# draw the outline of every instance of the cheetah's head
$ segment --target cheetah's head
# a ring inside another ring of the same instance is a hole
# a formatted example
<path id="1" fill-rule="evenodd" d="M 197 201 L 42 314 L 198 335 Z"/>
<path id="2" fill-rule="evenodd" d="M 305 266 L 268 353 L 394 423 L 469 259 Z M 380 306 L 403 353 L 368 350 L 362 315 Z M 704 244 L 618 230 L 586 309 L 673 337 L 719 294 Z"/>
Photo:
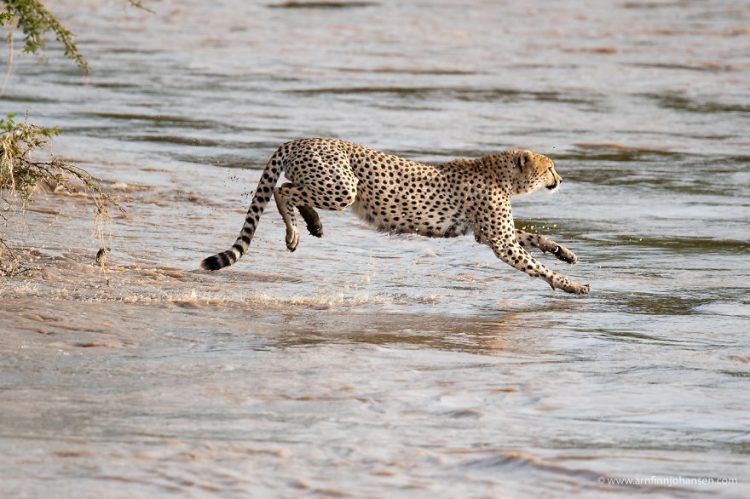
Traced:
<path id="1" fill-rule="evenodd" d="M 557 189 L 563 179 L 557 174 L 553 161 L 546 156 L 529 151 L 520 150 L 512 152 L 512 159 L 514 174 L 514 194 L 519 195 L 533 192 L 544 188 L 551 192 Z"/>

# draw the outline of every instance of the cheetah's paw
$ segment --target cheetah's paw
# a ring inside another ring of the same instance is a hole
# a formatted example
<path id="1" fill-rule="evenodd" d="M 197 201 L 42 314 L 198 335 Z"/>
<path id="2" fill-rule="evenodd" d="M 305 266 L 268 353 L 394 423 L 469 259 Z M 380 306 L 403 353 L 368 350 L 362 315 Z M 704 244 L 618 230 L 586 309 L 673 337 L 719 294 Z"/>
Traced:
<path id="1" fill-rule="evenodd" d="M 291 231 L 287 231 L 286 238 L 285 240 L 287 248 L 290 252 L 294 252 L 297 248 L 299 243 L 299 231 L 295 229 L 295 230 Z"/>
<path id="2" fill-rule="evenodd" d="M 577 256 L 570 250 L 564 246 L 558 245 L 552 252 L 554 256 L 560 260 L 570 264 L 573 264 L 577 263 Z"/>

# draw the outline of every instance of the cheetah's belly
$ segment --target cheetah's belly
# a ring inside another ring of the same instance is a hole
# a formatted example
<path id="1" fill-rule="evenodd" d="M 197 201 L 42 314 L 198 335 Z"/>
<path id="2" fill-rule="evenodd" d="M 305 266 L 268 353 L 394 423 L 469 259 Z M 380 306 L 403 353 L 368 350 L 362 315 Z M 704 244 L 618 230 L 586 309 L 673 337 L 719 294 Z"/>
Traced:
<path id="1" fill-rule="evenodd" d="M 409 192 L 408 184 L 403 189 L 395 188 L 375 193 L 360 183 L 355 203 L 351 207 L 358 217 L 378 230 L 391 233 L 414 233 L 429 237 L 454 237 L 466 234 L 471 228 L 470 220 L 449 199 L 442 196 L 436 191 Z"/>

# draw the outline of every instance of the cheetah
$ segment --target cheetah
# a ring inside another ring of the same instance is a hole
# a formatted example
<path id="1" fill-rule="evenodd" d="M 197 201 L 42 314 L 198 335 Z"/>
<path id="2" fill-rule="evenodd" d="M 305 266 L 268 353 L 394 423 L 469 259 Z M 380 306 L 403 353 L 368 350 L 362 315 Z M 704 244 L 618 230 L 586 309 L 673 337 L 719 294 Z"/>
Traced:
<path id="1" fill-rule="evenodd" d="M 490 247 L 499 259 L 530 276 L 543 279 L 554 289 L 576 294 L 587 294 L 591 289 L 549 269 L 528 253 L 525 248 L 532 246 L 570 264 L 576 263 L 577 257 L 572 251 L 544 236 L 526 232 L 515 228 L 511 211 L 510 197 L 544 189 L 555 190 L 562 181 L 552 161 L 547 156 L 524 150 L 512 150 L 475 159 L 461 159 L 440 165 L 422 164 L 339 139 L 314 138 L 290 141 L 280 146 L 267 163 L 253 197 L 239 236 L 231 248 L 203 260 L 200 267 L 207 270 L 217 270 L 236 263 L 248 250 L 263 211 L 273 196 L 286 228 L 286 247 L 294 252 L 299 243 L 299 232 L 295 215 L 295 207 L 302 217 L 310 234 L 316 237 L 323 236 L 323 227 L 316 208 L 339 211 L 351 207 L 357 216 L 378 230 L 390 233 L 412 233 L 430 237 L 455 237 L 472 231 L 477 241 Z M 290 181 L 277 186 L 277 182 L 282 172 Z"/>

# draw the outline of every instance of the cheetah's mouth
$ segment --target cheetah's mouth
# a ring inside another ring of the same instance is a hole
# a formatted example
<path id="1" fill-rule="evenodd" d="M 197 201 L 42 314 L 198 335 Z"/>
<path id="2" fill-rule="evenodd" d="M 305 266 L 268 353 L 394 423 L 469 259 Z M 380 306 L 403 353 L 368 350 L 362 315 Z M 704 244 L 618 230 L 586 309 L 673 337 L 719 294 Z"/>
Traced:
<path id="1" fill-rule="evenodd" d="M 549 185 L 547 185 L 545 186 L 547 190 L 552 191 L 553 191 L 558 188 L 558 186 L 561 184 L 557 181 L 556 181 Z"/>

